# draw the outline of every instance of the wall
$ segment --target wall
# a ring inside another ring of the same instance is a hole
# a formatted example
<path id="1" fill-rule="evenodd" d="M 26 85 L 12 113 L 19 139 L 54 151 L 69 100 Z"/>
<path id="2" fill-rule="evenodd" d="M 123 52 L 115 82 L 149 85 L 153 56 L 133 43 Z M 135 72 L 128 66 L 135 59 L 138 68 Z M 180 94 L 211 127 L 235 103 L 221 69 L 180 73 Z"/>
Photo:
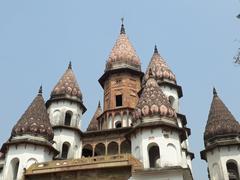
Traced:
<path id="1" fill-rule="evenodd" d="M 137 130 L 136 133 L 131 135 L 132 149 L 132 154 L 143 163 L 144 167 L 145 168 L 149 168 L 148 147 L 149 144 L 154 143 L 158 144 L 160 152 L 160 167 L 171 166 L 177 166 L 188 167 L 187 161 L 186 158 L 182 152 L 181 148 L 180 139 L 178 133 L 174 131 L 164 129 L 160 127 L 157 128 Z M 176 155 L 174 159 L 174 155 L 169 153 L 169 145 L 173 147 L 175 147 L 175 151 Z M 139 146 L 139 150 L 137 152 L 136 149 L 137 146 Z"/>
<path id="2" fill-rule="evenodd" d="M 81 129 L 81 125 L 82 111 L 77 103 L 68 101 L 64 100 L 66 101 L 61 100 L 63 101 L 58 101 L 51 103 L 47 110 L 48 110 L 50 121 L 52 125 L 53 126 L 60 125 L 64 125 L 65 115 L 67 111 L 71 111 L 72 113 L 71 125 L 69 126 Z"/>
<path id="3" fill-rule="evenodd" d="M 12 174 L 8 173 L 11 171 L 11 166 L 10 164 L 12 159 L 17 158 L 19 159 L 19 168 L 17 178 L 19 180 L 21 179 L 24 171 L 24 168 L 28 168 L 30 165 L 36 161 L 39 162 L 44 162 L 52 160 L 53 156 L 53 153 L 49 152 L 49 150 L 41 146 L 28 144 L 23 144 L 19 145 L 11 145 L 9 148 L 9 149 L 6 154 L 5 163 L 3 174 L 4 174 L 3 178 L 4 180 L 11 179 L 9 176 Z"/>
<path id="4" fill-rule="evenodd" d="M 64 142 L 68 142 L 70 145 L 68 156 L 68 159 L 76 158 L 80 158 L 82 153 L 82 141 L 80 140 L 80 136 L 78 132 L 74 130 L 70 129 L 61 128 L 58 128 L 54 129 L 54 141 L 58 143 L 56 143 L 54 145 L 55 148 L 60 151 L 60 155 L 59 153 L 58 157 L 61 157 L 62 151 L 62 146 Z"/>
<path id="5" fill-rule="evenodd" d="M 229 159 L 232 159 L 238 162 L 238 171 L 240 174 L 240 158 L 239 147 L 235 145 L 236 146 L 228 146 L 218 147 L 211 151 L 207 152 L 207 156 L 206 154 L 209 169 L 210 175 L 212 179 L 212 180 L 216 180 L 217 176 L 219 175 L 219 177 L 224 177 L 224 179 L 228 179 L 228 174 L 227 170 L 226 163 Z M 219 173 L 216 172 L 218 169 Z"/>

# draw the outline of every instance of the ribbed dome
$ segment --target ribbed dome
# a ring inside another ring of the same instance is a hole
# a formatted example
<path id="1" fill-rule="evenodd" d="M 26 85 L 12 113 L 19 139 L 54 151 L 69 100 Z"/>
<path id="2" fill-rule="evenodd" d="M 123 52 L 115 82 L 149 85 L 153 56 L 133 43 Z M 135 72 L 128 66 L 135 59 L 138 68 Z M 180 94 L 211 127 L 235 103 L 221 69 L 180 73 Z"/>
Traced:
<path id="1" fill-rule="evenodd" d="M 168 66 L 164 60 L 160 55 L 158 52 L 157 47 L 155 46 L 153 55 L 150 62 L 148 66 L 145 74 L 143 78 L 143 83 L 144 85 L 149 77 L 149 69 L 151 69 L 153 77 L 157 82 L 167 80 L 175 84 L 176 84 L 176 78 L 175 76 Z"/>
<path id="2" fill-rule="evenodd" d="M 21 136 L 25 134 L 30 134 L 30 135 L 43 137 L 48 140 L 51 141 L 53 138 L 53 131 L 50 122 L 48 114 L 46 109 L 44 100 L 42 96 L 42 91 L 40 87 L 39 93 L 35 98 L 31 104 L 19 120 L 12 130 L 12 137 Z"/>
<path id="3" fill-rule="evenodd" d="M 209 112 L 207 124 L 205 129 L 204 138 L 205 141 L 218 136 L 224 136 L 238 134 L 240 135 L 240 126 L 239 124 L 231 113 L 222 101 L 218 96 L 216 91 L 214 88 L 213 93 L 213 99 L 211 105 L 210 111 Z"/>
<path id="4" fill-rule="evenodd" d="M 105 71 L 122 68 L 130 68 L 136 70 L 141 71 L 140 59 L 139 58 L 136 53 L 136 52 L 128 38 L 125 32 L 124 26 L 122 23 L 120 34 L 110 54 L 107 62 Z"/>
<path id="5" fill-rule="evenodd" d="M 51 93 L 51 97 L 50 100 L 54 99 L 63 98 L 67 98 L 76 100 L 82 102 L 82 94 L 80 90 L 79 86 L 73 71 L 72 68 L 71 63 L 70 61 L 68 68 L 60 79 L 59 81 L 56 85 Z"/>
<path id="6" fill-rule="evenodd" d="M 97 109 L 94 115 L 91 120 L 89 125 L 87 129 L 87 131 L 94 131 L 98 130 L 98 122 L 97 118 L 102 114 L 102 109 L 100 103 L 100 101 L 97 108 Z"/>
<path id="7" fill-rule="evenodd" d="M 167 98 L 159 86 L 154 78 L 150 76 L 146 83 L 146 86 L 144 87 L 138 103 L 135 110 L 135 119 L 139 119 L 145 116 L 157 115 L 166 117 L 175 118 L 176 118 L 176 113 L 174 109 L 171 106 Z"/>

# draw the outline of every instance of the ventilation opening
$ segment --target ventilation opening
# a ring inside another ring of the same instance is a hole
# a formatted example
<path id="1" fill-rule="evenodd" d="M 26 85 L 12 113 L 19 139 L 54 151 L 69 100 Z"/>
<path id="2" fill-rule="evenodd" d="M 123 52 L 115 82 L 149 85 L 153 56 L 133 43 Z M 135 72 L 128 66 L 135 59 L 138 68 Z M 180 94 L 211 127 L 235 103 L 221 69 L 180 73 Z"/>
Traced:
<path id="1" fill-rule="evenodd" d="M 122 106 L 122 95 L 117 95 L 116 98 L 116 107 Z"/>
<path id="2" fill-rule="evenodd" d="M 62 159 L 67 159 L 69 150 L 69 147 L 70 145 L 66 143 L 64 143 L 62 147 Z"/>
<path id="3" fill-rule="evenodd" d="M 149 160 L 150 168 L 154 168 L 159 167 L 157 160 L 158 161 L 160 157 L 159 147 L 156 145 L 151 146 L 149 149 L 149 153 L 148 151 L 149 155 Z"/>
<path id="4" fill-rule="evenodd" d="M 115 127 L 117 128 L 121 128 L 122 127 L 122 123 L 119 121 L 115 123 Z"/>
<path id="5" fill-rule="evenodd" d="M 72 114 L 71 112 L 66 112 L 65 116 L 65 120 L 64 125 L 69 126 L 70 126 L 71 122 Z"/>
<path id="6" fill-rule="evenodd" d="M 240 177 L 239 176 L 238 168 L 236 164 L 233 162 L 228 162 L 227 164 L 227 168 L 229 179 L 230 180 L 239 180 Z"/>

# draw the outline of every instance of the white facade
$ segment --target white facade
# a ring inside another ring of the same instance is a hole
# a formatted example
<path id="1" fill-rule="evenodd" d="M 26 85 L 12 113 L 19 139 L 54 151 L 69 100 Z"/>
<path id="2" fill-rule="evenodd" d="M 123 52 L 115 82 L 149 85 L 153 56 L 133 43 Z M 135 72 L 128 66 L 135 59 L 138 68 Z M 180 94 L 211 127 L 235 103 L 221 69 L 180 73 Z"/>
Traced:
<path id="1" fill-rule="evenodd" d="M 54 146 L 60 153 L 58 157 L 66 159 L 65 158 L 69 159 L 76 158 L 80 158 L 81 156 L 82 144 L 80 134 L 81 123 L 81 119 L 83 111 L 80 107 L 78 103 L 70 101 L 71 100 L 63 100 L 59 101 L 55 101 L 51 103 L 47 110 L 49 114 L 50 121 L 53 127 L 54 133 L 54 142 L 55 142 Z M 60 127 L 55 127 L 54 129 L 54 126 L 62 126 Z M 65 154 L 64 156 L 64 152 L 66 150 Z M 65 146 L 65 150 L 64 151 L 64 146 Z"/>
<path id="2" fill-rule="evenodd" d="M 25 143 L 23 144 L 16 145 L 14 144 L 9 146 L 9 148 L 5 155 L 5 163 L 4 168 L 2 174 L 2 179 L 5 180 L 21 180 L 23 176 L 24 170 L 25 169 L 29 168 L 32 164 L 42 162 L 52 161 L 54 154 L 49 149 L 45 147 L 40 145 L 36 145 Z"/>
<path id="3" fill-rule="evenodd" d="M 159 150 L 159 158 L 156 162 L 156 167 L 161 167 L 159 168 L 174 166 L 180 166 L 184 168 L 188 167 L 187 159 L 186 155 L 182 151 L 181 144 L 178 132 L 169 129 L 158 127 L 152 127 L 154 128 L 149 128 L 136 130 L 134 134 L 131 136 L 132 150 L 132 154 L 138 159 L 142 162 L 145 169 L 150 168 L 149 149 L 153 146 L 158 146 Z"/>
<path id="4" fill-rule="evenodd" d="M 179 113 L 180 109 L 179 108 L 179 100 L 178 93 L 176 89 L 166 85 L 161 85 L 160 87 L 163 92 L 169 100 L 170 103 L 177 113 Z"/>
<path id="5" fill-rule="evenodd" d="M 227 167 L 227 163 L 229 162 L 233 162 L 238 168 L 238 174 L 240 171 L 240 159 L 239 146 L 235 145 L 227 146 L 217 147 L 212 150 L 207 152 L 206 155 L 207 160 L 208 164 L 209 172 L 211 179 L 212 180 L 229 180 L 228 172 Z"/>
<path id="6" fill-rule="evenodd" d="M 76 102 L 72 102 L 67 100 L 63 100 L 59 101 L 55 101 L 51 103 L 47 110 L 49 115 L 50 121 L 53 127 L 56 126 L 61 125 L 65 125 L 65 121 L 66 113 L 70 113 L 71 115 L 71 121 L 69 126 L 81 129 L 81 124 L 82 110 Z"/>
<path id="7" fill-rule="evenodd" d="M 59 152 L 59 153 L 58 157 L 61 158 L 63 153 L 62 148 L 63 150 L 63 145 L 64 143 L 68 145 L 68 148 L 67 159 L 71 159 L 80 158 L 82 153 L 82 143 L 80 140 L 80 136 L 78 132 L 71 129 L 67 129 L 63 128 L 64 129 L 57 128 L 55 129 L 54 130 L 54 141 L 57 142 L 53 145 Z"/>

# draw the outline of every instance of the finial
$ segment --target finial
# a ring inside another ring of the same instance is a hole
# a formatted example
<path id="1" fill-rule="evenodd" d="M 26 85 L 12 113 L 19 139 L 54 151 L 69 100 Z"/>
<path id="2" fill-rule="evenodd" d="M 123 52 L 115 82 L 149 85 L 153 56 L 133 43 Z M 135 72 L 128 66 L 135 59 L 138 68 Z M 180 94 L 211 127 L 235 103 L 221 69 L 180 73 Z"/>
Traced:
<path id="1" fill-rule="evenodd" d="M 42 84 L 39 89 L 38 94 L 41 95 L 42 93 Z"/>
<path id="2" fill-rule="evenodd" d="M 101 106 L 100 99 L 98 103 L 98 108 L 102 107 Z"/>
<path id="3" fill-rule="evenodd" d="M 154 49 L 154 53 L 158 53 L 157 45 L 155 45 Z"/>
<path id="4" fill-rule="evenodd" d="M 72 69 L 72 64 L 70 60 L 69 62 L 68 69 Z"/>
<path id="5" fill-rule="evenodd" d="M 124 18 L 122 16 L 121 20 L 122 22 L 121 27 L 120 34 L 125 34 L 124 22 Z"/>
<path id="6" fill-rule="evenodd" d="M 216 96 L 217 96 L 217 92 L 214 86 L 213 89 L 213 95 Z"/>

